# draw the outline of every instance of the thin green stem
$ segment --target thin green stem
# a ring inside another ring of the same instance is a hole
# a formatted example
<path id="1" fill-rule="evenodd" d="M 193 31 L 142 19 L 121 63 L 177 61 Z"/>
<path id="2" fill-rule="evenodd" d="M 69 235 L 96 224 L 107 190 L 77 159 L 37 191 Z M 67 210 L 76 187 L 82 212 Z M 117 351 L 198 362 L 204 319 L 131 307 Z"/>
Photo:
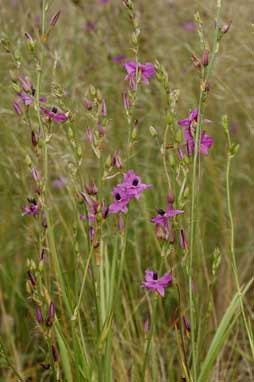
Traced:
<path id="1" fill-rule="evenodd" d="M 199 155 L 199 151 L 201 131 L 201 127 L 203 115 L 204 106 L 205 87 L 211 75 L 213 66 L 214 66 L 215 57 L 218 51 L 219 31 L 219 22 L 223 0 L 217 2 L 216 28 L 214 36 L 214 40 L 212 53 L 210 63 L 204 76 L 205 78 L 201 81 L 201 85 L 198 109 L 198 119 L 195 134 L 195 146 L 193 163 L 192 178 L 191 206 L 190 225 L 190 243 L 189 266 L 188 273 L 189 271 L 189 298 L 191 330 L 191 339 L 192 361 L 192 370 L 193 382 L 195 382 L 197 378 L 196 348 L 195 337 L 196 329 L 194 313 L 195 307 L 192 284 L 193 280 L 193 260 L 194 252 L 195 232 L 195 228 L 197 216 L 197 195 L 198 193 L 196 189 L 197 187 L 197 171 Z"/>

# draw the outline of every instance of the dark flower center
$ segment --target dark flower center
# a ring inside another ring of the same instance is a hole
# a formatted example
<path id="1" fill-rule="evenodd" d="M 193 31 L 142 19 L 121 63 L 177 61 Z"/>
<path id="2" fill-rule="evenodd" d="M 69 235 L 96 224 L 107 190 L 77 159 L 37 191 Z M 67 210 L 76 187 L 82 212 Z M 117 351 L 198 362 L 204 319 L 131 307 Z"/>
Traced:
<path id="1" fill-rule="evenodd" d="M 158 275 L 155 271 L 153 274 L 153 280 L 156 281 L 158 280 Z"/>
<path id="2" fill-rule="evenodd" d="M 115 198 L 118 202 L 119 201 L 121 200 L 121 196 L 118 192 L 115 196 Z"/>
<path id="3" fill-rule="evenodd" d="M 157 209 L 158 214 L 162 216 L 165 215 L 165 211 L 159 208 L 160 209 Z"/>
<path id="4" fill-rule="evenodd" d="M 135 178 L 132 183 L 132 185 L 136 187 L 138 185 L 139 181 L 137 178 Z"/>
<path id="5" fill-rule="evenodd" d="M 56 114 L 57 113 L 57 109 L 58 108 L 54 107 L 52 108 L 52 112 Z"/>

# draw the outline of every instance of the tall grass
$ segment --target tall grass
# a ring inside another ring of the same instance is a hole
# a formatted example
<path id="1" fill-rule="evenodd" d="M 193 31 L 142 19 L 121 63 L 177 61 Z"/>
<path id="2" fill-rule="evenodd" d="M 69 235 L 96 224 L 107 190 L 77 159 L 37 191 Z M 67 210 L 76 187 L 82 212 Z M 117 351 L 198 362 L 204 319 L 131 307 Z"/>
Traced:
<path id="1" fill-rule="evenodd" d="M 158 0 L 153 4 L 146 1 L 40 1 L 11 2 L 1 6 L 1 63 L 0 74 L 3 85 L 0 119 L 2 148 L 0 184 L 2 205 L 0 288 L 0 381 L 181 381 L 197 382 L 230 380 L 239 381 L 252 380 L 254 359 L 252 288 L 253 245 L 251 192 L 253 187 L 251 144 L 253 129 L 251 98 L 244 82 L 252 78 L 250 1 L 240 6 L 237 2 L 218 1 L 210 4 Z M 147 186 L 141 193 L 132 183 L 131 192 L 124 182 L 127 211 L 114 213 L 112 190 L 132 168 Z M 197 114 L 188 127 L 193 140 L 186 143 L 186 127 L 178 125 L 196 108 Z M 206 156 L 200 153 L 204 131 L 215 139 Z M 160 220 L 168 207 L 174 216 L 169 217 L 169 234 L 166 221 L 159 227 L 150 220 L 155 217 Z M 136 67 L 129 82 L 122 60 L 144 64 Z M 153 270 L 152 280 L 141 286 L 147 269 Z M 164 273 L 169 280 L 163 286 L 165 296 L 158 288 Z M 144 63 L 151 63 L 148 76 Z M 24 96 L 29 96 L 29 105 L 25 105 Z"/>

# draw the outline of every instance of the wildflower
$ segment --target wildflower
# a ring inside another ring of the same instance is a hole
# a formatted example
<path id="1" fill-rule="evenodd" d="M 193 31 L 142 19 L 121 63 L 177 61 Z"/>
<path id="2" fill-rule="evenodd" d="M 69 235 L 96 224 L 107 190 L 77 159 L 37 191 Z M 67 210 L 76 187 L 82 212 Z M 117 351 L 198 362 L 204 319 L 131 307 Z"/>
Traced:
<path id="1" fill-rule="evenodd" d="M 186 126 L 185 132 L 184 132 L 187 150 L 187 155 L 190 156 L 194 153 L 195 149 L 195 131 L 198 119 L 198 109 L 193 109 L 195 110 L 192 110 L 188 117 L 188 118 L 178 121 L 178 125 L 181 126 Z M 199 152 L 204 155 L 208 155 L 208 151 L 211 146 L 212 146 L 214 142 L 213 138 L 208 136 L 205 131 L 202 131 L 200 139 L 200 145 Z M 203 119 L 205 123 L 210 123 L 211 121 L 207 119 Z"/>
<path id="2" fill-rule="evenodd" d="M 87 128 L 86 130 L 86 134 L 89 142 L 92 146 L 94 140 L 93 135 L 91 128 Z"/>
<path id="3" fill-rule="evenodd" d="M 98 191 L 98 187 L 96 185 L 94 181 L 91 183 L 86 183 L 85 185 L 85 189 L 88 195 L 97 195 Z"/>
<path id="4" fill-rule="evenodd" d="M 47 116 L 49 121 L 53 120 L 58 123 L 66 121 L 68 118 L 68 116 L 66 114 L 62 113 L 58 113 L 56 107 L 53 107 L 51 111 L 48 109 L 44 107 L 40 107 L 40 108 L 45 115 Z"/>
<path id="5" fill-rule="evenodd" d="M 124 80 L 128 80 L 130 84 L 131 90 L 135 90 L 136 86 L 135 82 L 137 74 L 137 73 L 141 76 L 141 80 L 147 85 L 149 85 L 149 78 L 151 77 L 155 77 L 156 73 L 155 66 L 151 63 L 149 63 L 141 64 L 135 61 L 127 61 L 124 65 L 125 70 L 127 71 L 127 75 Z"/>
<path id="6" fill-rule="evenodd" d="M 88 100 L 90 99 L 85 98 L 84 101 L 84 106 L 88 111 L 92 110 L 93 105 L 92 101 Z"/>
<path id="7" fill-rule="evenodd" d="M 177 210 L 173 208 L 172 203 L 168 204 L 167 212 L 163 211 L 165 210 L 159 209 L 157 210 L 158 214 L 157 216 L 151 219 L 151 222 L 156 223 L 157 235 L 160 239 L 165 237 L 166 241 L 169 237 L 169 219 L 172 217 L 185 212 L 182 210 Z M 163 229 L 164 231 L 164 236 L 163 233 Z"/>
<path id="8" fill-rule="evenodd" d="M 141 182 L 141 178 L 135 174 L 134 170 L 129 170 L 124 176 L 124 181 L 122 185 L 125 188 L 127 196 L 131 198 L 136 197 L 134 198 L 139 199 L 142 191 L 146 189 L 148 189 L 152 187 L 152 185 L 150 184 L 145 184 Z"/>
<path id="9" fill-rule="evenodd" d="M 127 57 L 125 54 L 120 54 L 122 55 L 118 55 L 114 57 L 112 58 L 114 59 L 112 59 L 114 63 L 119 64 L 120 64 L 124 63 Z"/>
<path id="10" fill-rule="evenodd" d="M 129 109 L 130 105 L 128 94 L 128 92 L 126 91 L 124 91 L 123 95 L 123 99 L 124 107 L 127 111 Z"/>
<path id="11" fill-rule="evenodd" d="M 16 101 L 13 102 L 13 107 L 17 114 L 20 115 L 22 114 L 22 110 L 20 106 L 20 103 Z"/>
<path id="12" fill-rule="evenodd" d="M 53 188 L 57 189 L 61 189 L 65 187 L 67 183 L 67 179 L 65 177 L 61 176 L 60 176 L 52 182 L 52 184 Z"/>
<path id="13" fill-rule="evenodd" d="M 31 135 L 31 139 L 33 147 L 36 147 L 38 143 L 37 139 L 36 138 L 35 132 L 32 130 Z"/>
<path id="14" fill-rule="evenodd" d="M 48 316 L 47 321 L 46 323 L 48 327 L 52 326 L 55 315 L 55 306 L 53 302 L 51 302 L 49 308 Z"/>
<path id="15" fill-rule="evenodd" d="M 109 212 L 110 214 L 114 214 L 120 212 L 127 213 L 128 211 L 127 204 L 129 203 L 130 199 L 130 198 L 127 194 L 124 188 L 121 187 L 121 184 L 113 189 L 112 195 L 114 196 L 114 203 L 109 206 Z"/>
<path id="16" fill-rule="evenodd" d="M 35 181 L 37 184 L 39 182 L 40 178 L 39 174 L 36 168 L 33 166 L 32 169 L 32 174 Z"/>
<path id="17" fill-rule="evenodd" d="M 26 205 L 22 206 L 23 213 L 22 216 L 30 215 L 34 216 L 39 213 L 39 206 L 38 206 L 36 201 L 33 197 L 32 199 L 28 198 L 29 205 Z"/>
<path id="18" fill-rule="evenodd" d="M 36 280 L 34 276 L 30 270 L 26 273 L 28 273 L 28 276 L 29 280 L 34 287 L 36 284 Z"/>
<path id="19" fill-rule="evenodd" d="M 161 277 L 159 277 L 157 273 L 152 271 L 148 269 L 148 270 L 145 271 L 145 281 L 142 282 L 141 287 L 150 290 L 158 292 L 163 298 L 165 294 L 165 288 L 170 287 L 168 286 L 172 283 L 173 279 L 172 273 L 166 273 Z"/>
<path id="20" fill-rule="evenodd" d="M 202 131 L 200 139 L 200 145 L 199 150 L 200 154 L 206 155 L 207 157 L 209 148 L 213 145 L 214 141 L 212 137 L 208 136 L 205 131 Z M 185 131 L 185 137 L 187 149 L 187 153 L 189 157 L 190 156 L 194 153 L 195 149 L 195 137 L 193 137 L 193 132 L 192 134 L 191 128 L 186 128 Z"/>
<path id="21" fill-rule="evenodd" d="M 202 64 L 203 66 L 207 66 L 209 63 L 209 53 L 206 49 L 203 53 L 202 58 Z"/>
<path id="22" fill-rule="evenodd" d="M 195 31 L 196 27 L 194 22 L 190 21 L 188 22 L 186 22 L 182 24 L 182 26 L 186 31 L 191 32 Z"/>

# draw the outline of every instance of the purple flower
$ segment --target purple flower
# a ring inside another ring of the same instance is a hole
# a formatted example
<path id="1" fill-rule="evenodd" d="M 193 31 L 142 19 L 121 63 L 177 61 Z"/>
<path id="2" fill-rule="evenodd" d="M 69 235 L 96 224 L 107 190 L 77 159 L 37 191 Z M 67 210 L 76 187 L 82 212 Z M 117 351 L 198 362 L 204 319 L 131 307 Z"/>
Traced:
<path id="1" fill-rule="evenodd" d="M 37 322 L 41 325 L 43 322 L 43 316 L 42 311 L 40 307 L 37 307 L 36 310 L 36 316 Z"/>
<path id="2" fill-rule="evenodd" d="M 191 32 L 195 31 L 196 29 L 195 23 L 191 21 L 187 22 L 186 22 L 182 24 L 182 26 L 186 31 Z"/>
<path id="3" fill-rule="evenodd" d="M 22 110 L 20 106 L 20 103 L 16 101 L 13 102 L 13 107 L 17 114 L 20 115 L 22 114 Z"/>
<path id="4" fill-rule="evenodd" d="M 106 104 L 105 99 L 102 100 L 101 109 L 101 115 L 104 117 L 108 116 L 107 115 L 107 108 Z"/>
<path id="5" fill-rule="evenodd" d="M 151 63 L 140 64 L 135 61 L 127 61 L 124 65 L 125 70 L 127 71 L 127 75 L 124 80 L 128 80 L 131 88 L 133 90 L 135 90 L 136 86 L 136 73 L 140 74 L 141 76 L 142 81 L 147 85 L 149 85 L 149 78 L 154 77 L 155 77 L 156 73 L 155 66 Z"/>
<path id="6" fill-rule="evenodd" d="M 112 58 L 114 59 L 112 59 L 114 63 L 119 64 L 123 64 L 125 61 L 127 57 L 125 54 L 120 54 L 122 55 L 118 55 L 114 57 Z"/>
<path id="7" fill-rule="evenodd" d="M 114 197 L 114 203 L 109 206 L 109 212 L 110 214 L 114 214 L 120 212 L 127 213 L 128 211 L 127 204 L 129 203 L 130 199 L 125 190 L 121 185 L 118 185 L 118 186 L 114 188 L 112 194 Z"/>
<path id="8" fill-rule="evenodd" d="M 133 170 L 129 170 L 124 176 L 124 181 L 122 185 L 125 189 L 128 197 L 133 198 L 139 199 L 142 191 L 146 189 L 148 189 L 152 187 L 152 185 L 150 184 L 143 184 L 140 177 L 138 175 L 137 176 Z"/>
<path id="9" fill-rule="evenodd" d="M 65 121 L 69 118 L 68 117 L 67 115 L 63 113 L 59 113 L 57 112 L 57 108 L 53 107 L 51 111 L 48 109 L 44 107 L 40 107 L 40 108 L 44 114 L 48 117 L 49 120 L 52 120 L 52 118 L 55 122 L 60 123 Z"/>
<path id="10" fill-rule="evenodd" d="M 146 189 L 153 187 L 151 184 L 143 184 L 140 177 L 136 175 L 133 170 L 129 170 L 124 176 L 124 181 L 120 184 L 119 184 L 114 188 L 112 193 L 114 197 L 114 203 L 109 206 L 109 213 L 113 214 L 119 212 L 128 213 L 127 205 L 131 199 L 136 198 L 134 199 L 139 199 L 142 191 Z"/>
<path id="11" fill-rule="evenodd" d="M 61 189 L 65 187 L 67 183 L 67 179 L 65 177 L 61 176 L 59 177 L 52 182 L 52 184 L 53 188 L 57 189 Z"/>
<path id="12" fill-rule="evenodd" d="M 213 144 L 214 142 L 213 138 L 207 135 L 205 131 L 202 131 L 200 139 L 200 145 L 199 150 L 200 154 L 202 154 L 206 156 L 208 155 L 208 151 Z M 194 138 L 190 127 L 189 127 L 185 129 L 185 136 L 187 151 L 188 156 L 192 156 L 195 150 L 195 136 Z"/>
<path id="13" fill-rule="evenodd" d="M 193 122 L 197 122 L 198 116 L 198 109 L 193 109 L 189 115 L 188 118 L 178 121 L 178 125 L 181 126 L 186 126 L 190 127 L 193 123 Z"/>
<path id="14" fill-rule="evenodd" d="M 28 198 L 29 205 L 26 205 L 22 206 L 23 213 L 22 216 L 30 215 L 34 216 L 39 213 L 39 206 L 38 206 L 36 201 L 33 197 L 33 199 L 30 199 Z"/>
<path id="15" fill-rule="evenodd" d="M 170 287 L 168 286 L 172 283 L 173 279 L 172 273 L 166 273 L 161 277 L 159 277 L 157 273 L 152 271 L 148 269 L 148 270 L 145 271 L 145 281 L 142 282 L 141 287 L 150 290 L 158 292 L 163 298 L 165 294 L 165 288 Z"/>
<path id="16" fill-rule="evenodd" d="M 171 203 L 168 204 L 167 212 L 161 209 L 158 209 L 158 215 L 150 220 L 154 223 L 156 224 L 157 231 L 157 235 L 160 239 L 165 237 L 166 241 L 169 237 L 169 219 L 172 217 L 185 212 L 182 210 L 178 210 L 174 209 Z M 163 233 L 163 229 L 164 231 L 164 236 Z"/>

